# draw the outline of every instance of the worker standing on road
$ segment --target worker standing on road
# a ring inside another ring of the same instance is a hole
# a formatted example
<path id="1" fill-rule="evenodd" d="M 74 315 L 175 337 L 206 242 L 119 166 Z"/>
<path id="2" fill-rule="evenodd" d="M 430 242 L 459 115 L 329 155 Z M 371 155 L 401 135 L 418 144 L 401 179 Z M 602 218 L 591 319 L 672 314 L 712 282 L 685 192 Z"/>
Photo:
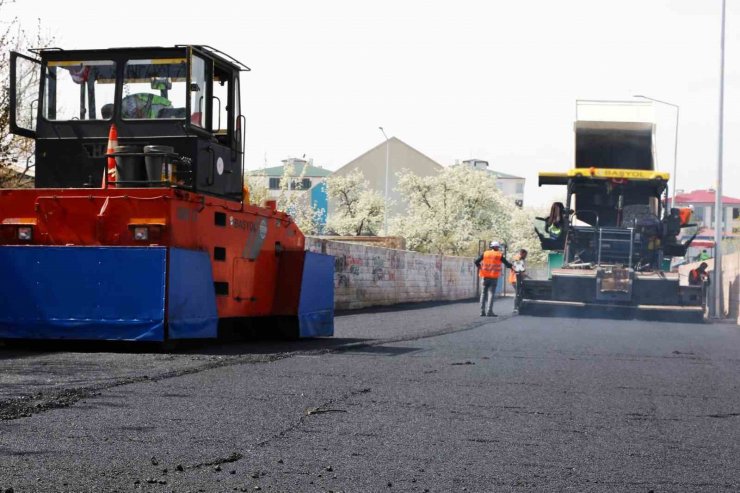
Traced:
<path id="1" fill-rule="evenodd" d="M 704 261 L 710 259 L 711 257 L 705 248 L 704 248 L 700 254 L 699 253 L 698 260 L 703 262 Z"/>
<path id="2" fill-rule="evenodd" d="M 507 261 L 500 250 L 500 244 L 496 241 L 492 241 L 489 245 L 490 249 L 481 254 L 474 262 L 479 269 L 479 276 L 481 279 L 481 287 L 480 304 L 481 316 L 489 316 L 493 317 L 497 316 L 493 311 L 494 298 L 497 285 L 502 272 L 502 264 L 512 269 L 512 264 Z"/>
<path id="3" fill-rule="evenodd" d="M 526 258 L 528 253 L 526 249 L 521 249 L 517 255 L 515 255 L 512 261 L 512 267 L 509 272 L 509 282 L 512 286 L 516 293 L 518 274 L 519 276 L 523 275 L 526 269 Z"/>

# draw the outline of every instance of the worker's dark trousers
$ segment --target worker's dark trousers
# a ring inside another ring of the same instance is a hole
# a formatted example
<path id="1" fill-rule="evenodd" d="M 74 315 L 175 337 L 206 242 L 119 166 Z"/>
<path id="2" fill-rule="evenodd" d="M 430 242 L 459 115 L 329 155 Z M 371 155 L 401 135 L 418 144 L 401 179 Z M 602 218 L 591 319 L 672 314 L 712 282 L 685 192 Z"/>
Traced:
<path id="1" fill-rule="evenodd" d="M 494 296 L 497 286 L 498 278 L 482 278 L 481 281 L 480 306 L 481 314 L 488 314 L 493 313 Z"/>

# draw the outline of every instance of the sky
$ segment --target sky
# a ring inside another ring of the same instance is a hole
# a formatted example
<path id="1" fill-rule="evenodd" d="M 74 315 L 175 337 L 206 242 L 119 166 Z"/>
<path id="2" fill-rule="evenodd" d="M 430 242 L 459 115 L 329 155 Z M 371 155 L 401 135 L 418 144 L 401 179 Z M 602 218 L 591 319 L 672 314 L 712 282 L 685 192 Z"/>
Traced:
<path id="1" fill-rule="evenodd" d="M 445 166 L 469 158 L 487 159 L 495 170 L 526 177 L 525 205 L 545 205 L 563 191 L 537 187 L 537 171 L 564 171 L 573 166 L 575 101 L 579 99 L 630 100 L 636 93 L 680 105 L 677 187 L 686 190 L 715 187 L 718 158 L 721 0 L 480 0 L 433 1 L 415 0 L 288 0 L 196 3 L 129 0 L 122 2 L 78 0 L 17 0 L 0 11 L 4 23 L 14 17 L 32 31 L 38 22 L 55 38 L 54 45 L 65 49 L 198 44 L 212 45 L 249 65 L 252 71 L 242 76 L 243 108 L 247 121 L 247 169 L 278 165 L 283 158 L 304 156 L 333 171 L 385 140 L 378 126 Z M 740 1 L 727 1 L 723 192 L 740 198 Z M 676 112 L 671 106 L 656 106 L 657 169 L 672 172 Z"/>

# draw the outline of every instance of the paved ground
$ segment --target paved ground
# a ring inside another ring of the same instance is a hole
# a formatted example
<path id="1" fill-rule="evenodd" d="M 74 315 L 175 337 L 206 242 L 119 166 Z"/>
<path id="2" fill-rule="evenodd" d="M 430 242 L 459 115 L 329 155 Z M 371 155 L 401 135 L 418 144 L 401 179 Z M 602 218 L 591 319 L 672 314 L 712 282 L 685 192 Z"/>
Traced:
<path id="1" fill-rule="evenodd" d="M 49 352 L 0 349 L 0 485 L 18 491 L 472 491 L 737 491 L 740 487 L 737 458 L 740 453 L 740 330 L 737 326 L 533 317 L 478 318 L 475 304 L 463 303 L 394 311 L 369 312 L 338 317 L 336 339 L 287 344 L 267 343 L 192 348 L 175 354 L 82 351 Z M 510 301 L 499 304 L 497 313 L 510 313 Z"/>

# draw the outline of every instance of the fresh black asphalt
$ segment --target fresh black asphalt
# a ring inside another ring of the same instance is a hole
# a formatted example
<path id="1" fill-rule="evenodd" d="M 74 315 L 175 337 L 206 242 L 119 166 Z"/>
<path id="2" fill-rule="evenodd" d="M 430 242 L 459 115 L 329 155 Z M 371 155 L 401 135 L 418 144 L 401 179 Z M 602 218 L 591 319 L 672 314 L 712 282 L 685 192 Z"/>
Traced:
<path id="1" fill-rule="evenodd" d="M 501 320 L 478 317 L 474 302 L 346 314 L 337 318 L 337 336 L 330 340 L 225 344 L 180 349 L 173 354 L 132 351 L 128 348 L 0 349 L 0 487 L 15 491 L 523 491 L 736 491 L 740 489 L 740 392 L 740 327 L 727 324 L 689 324 L 580 318 L 511 316 L 511 301 L 496 303 Z"/>

